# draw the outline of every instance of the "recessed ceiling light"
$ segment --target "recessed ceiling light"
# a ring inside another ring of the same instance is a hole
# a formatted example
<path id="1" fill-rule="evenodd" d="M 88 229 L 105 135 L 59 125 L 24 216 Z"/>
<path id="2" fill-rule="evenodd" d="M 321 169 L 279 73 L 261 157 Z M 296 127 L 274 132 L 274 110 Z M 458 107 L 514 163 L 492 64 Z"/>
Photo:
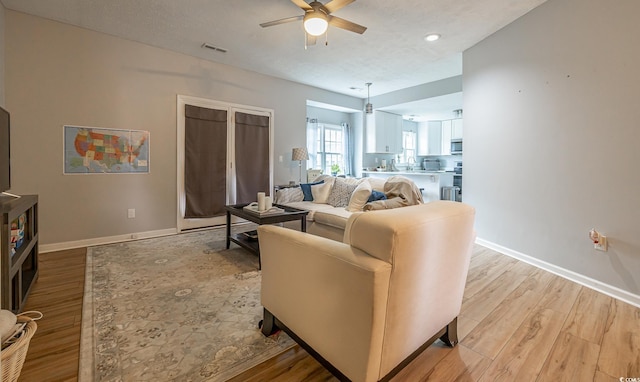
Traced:
<path id="1" fill-rule="evenodd" d="M 430 34 L 424 37 L 425 41 L 430 42 L 432 42 L 438 40 L 441 36 L 438 34 Z"/>

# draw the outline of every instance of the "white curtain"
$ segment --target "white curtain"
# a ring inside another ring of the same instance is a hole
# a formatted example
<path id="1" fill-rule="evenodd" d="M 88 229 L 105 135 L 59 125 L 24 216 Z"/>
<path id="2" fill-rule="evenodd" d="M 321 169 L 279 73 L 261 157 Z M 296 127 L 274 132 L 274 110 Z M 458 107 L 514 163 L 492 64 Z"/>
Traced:
<path id="1" fill-rule="evenodd" d="M 314 169 L 318 169 L 322 168 L 320 162 L 320 158 L 318 158 L 317 150 L 318 140 L 318 123 L 317 119 L 313 119 L 307 118 L 307 147 L 309 158 L 307 162 L 307 168 Z"/>
<path id="2" fill-rule="evenodd" d="M 343 130 L 344 144 L 344 168 L 345 169 L 344 174 L 348 176 L 354 175 L 353 166 L 354 161 L 353 158 L 354 147 L 354 143 L 350 126 L 348 123 L 342 123 L 341 125 Z"/>

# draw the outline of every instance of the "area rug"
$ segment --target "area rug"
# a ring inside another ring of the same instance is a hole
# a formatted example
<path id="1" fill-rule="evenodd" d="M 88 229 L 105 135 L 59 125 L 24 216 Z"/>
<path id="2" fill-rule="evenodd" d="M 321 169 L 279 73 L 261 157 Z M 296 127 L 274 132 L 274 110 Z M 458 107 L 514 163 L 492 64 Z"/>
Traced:
<path id="1" fill-rule="evenodd" d="M 229 250 L 225 249 L 224 228 L 88 248 L 83 314 L 79 381 L 224 381 L 284 351 L 295 344 L 284 332 L 268 338 L 263 336 L 257 326 L 262 316 L 260 301 L 260 285 L 261 277 L 256 256 L 234 245 Z"/>

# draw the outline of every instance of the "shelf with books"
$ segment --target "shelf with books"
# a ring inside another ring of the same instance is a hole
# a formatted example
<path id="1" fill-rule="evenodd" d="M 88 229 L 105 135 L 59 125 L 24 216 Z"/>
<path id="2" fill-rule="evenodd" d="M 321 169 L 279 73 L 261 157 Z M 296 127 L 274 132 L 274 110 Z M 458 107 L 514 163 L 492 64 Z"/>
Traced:
<path id="1" fill-rule="evenodd" d="M 1 230 L 0 235 L 1 274 L 2 292 L 0 296 L 0 307 L 17 313 L 21 311 L 33 284 L 38 278 L 38 195 L 27 195 L 17 198 L 0 195 Z"/>

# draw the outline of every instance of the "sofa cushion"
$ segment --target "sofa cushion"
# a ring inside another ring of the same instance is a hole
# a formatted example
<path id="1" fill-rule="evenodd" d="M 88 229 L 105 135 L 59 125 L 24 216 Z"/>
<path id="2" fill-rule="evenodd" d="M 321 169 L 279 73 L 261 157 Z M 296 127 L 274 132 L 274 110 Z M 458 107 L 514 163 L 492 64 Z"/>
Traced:
<path id="1" fill-rule="evenodd" d="M 342 178 L 336 178 L 326 203 L 335 207 L 346 207 L 349 203 L 351 196 L 357 187 L 358 186 L 357 182 L 348 182 Z"/>
<path id="2" fill-rule="evenodd" d="M 326 182 L 314 185 L 311 185 L 311 192 L 313 197 L 312 201 L 313 203 L 322 204 L 327 203 L 327 200 L 332 189 L 332 183 Z"/>
<path id="3" fill-rule="evenodd" d="M 363 179 L 366 179 L 371 185 L 373 190 L 384 192 L 384 186 L 386 181 L 387 180 L 383 178 L 368 177 Z"/>
<path id="4" fill-rule="evenodd" d="M 301 188 L 297 187 L 292 187 L 288 188 L 278 189 L 275 194 L 275 198 L 274 203 L 280 204 L 284 204 L 294 202 L 299 202 L 303 201 L 304 196 Z"/>
<path id="5" fill-rule="evenodd" d="M 344 230 L 349 217 L 353 214 L 352 213 L 343 208 L 334 208 L 330 209 L 317 211 L 314 216 L 314 221 L 319 224 L 323 224 Z"/>
<path id="6" fill-rule="evenodd" d="M 300 209 L 307 210 L 310 212 L 307 215 L 307 221 L 313 221 L 317 211 L 330 210 L 334 210 L 335 208 L 327 204 L 317 204 L 310 202 L 300 201 L 302 202 L 295 202 L 287 203 L 287 206 Z"/>
<path id="7" fill-rule="evenodd" d="M 313 197 L 311 191 L 311 185 L 314 185 L 323 183 L 324 181 L 323 180 L 314 183 L 310 183 L 300 184 L 300 187 L 303 193 L 304 197 L 303 196 L 303 201 L 312 201 Z"/>
<path id="8" fill-rule="evenodd" d="M 362 211 L 365 204 L 367 203 L 368 199 L 372 192 L 372 189 L 370 183 L 366 181 L 362 181 L 358 185 L 351 195 L 346 210 L 352 212 L 358 211 Z"/>

